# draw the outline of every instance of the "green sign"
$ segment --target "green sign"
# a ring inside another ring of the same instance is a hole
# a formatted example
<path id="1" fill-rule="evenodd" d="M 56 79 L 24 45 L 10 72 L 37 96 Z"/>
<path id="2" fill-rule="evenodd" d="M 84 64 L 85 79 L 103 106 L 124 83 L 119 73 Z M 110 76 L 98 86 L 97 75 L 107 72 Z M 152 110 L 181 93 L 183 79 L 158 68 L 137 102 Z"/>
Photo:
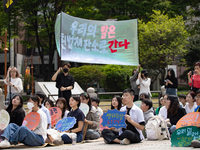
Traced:
<path id="1" fill-rule="evenodd" d="M 171 140 L 171 146 L 184 147 L 191 145 L 191 142 L 194 140 L 200 140 L 200 128 L 198 128 L 195 126 L 189 126 L 185 127 L 182 127 L 177 129 L 172 133 Z"/>
<path id="2" fill-rule="evenodd" d="M 62 60 L 74 62 L 90 63 L 105 64 L 132 65 L 138 65 L 138 49 L 137 26 L 137 19 L 121 21 L 99 21 L 83 19 L 71 16 L 66 14 L 62 12 L 62 13 L 58 14 L 55 25 L 55 38 L 58 52 Z"/>

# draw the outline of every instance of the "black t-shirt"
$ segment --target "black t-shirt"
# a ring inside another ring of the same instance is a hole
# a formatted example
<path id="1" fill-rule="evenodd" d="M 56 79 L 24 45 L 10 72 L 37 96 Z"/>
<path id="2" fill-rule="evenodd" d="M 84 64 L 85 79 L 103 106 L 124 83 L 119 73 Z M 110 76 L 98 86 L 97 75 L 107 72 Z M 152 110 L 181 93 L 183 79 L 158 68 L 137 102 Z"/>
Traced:
<path id="1" fill-rule="evenodd" d="M 18 111 L 20 112 L 14 113 L 8 112 L 10 116 L 10 123 L 14 123 L 18 125 L 19 126 L 21 126 L 25 116 L 25 112 L 22 108 L 21 110 Z"/>
<path id="2" fill-rule="evenodd" d="M 176 77 L 173 79 L 169 78 L 165 78 L 169 80 L 173 83 L 172 86 L 169 82 L 167 86 L 165 84 L 165 88 L 177 88 L 178 86 L 178 81 Z"/>
<path id="3" fill-rule="evenodd" d="M 68 117 L 75 117 L 76 119 L 76 123 L 71 129 L 71 130 L 77 128 L 78 128 L 78 123 L 79 121 L 83 121 L 84 123 L 85 117 L 85 116 L 82 111 L 78 108 L 74 111 L 70 111 L 67 116 Z M 77 132 L 83 134 L 83 127 L 82 130 L 79 132 Z"/>
<path id="4" fill-rule="evenodd" d="M 178 110 L 178 112 L 174 115 L 173 116 L 169 113 L 168 112 L 167 118 L 171 119 L 170 120 L 170 122 L 172 125 L 176 125 L 179 119 L 183 117 L 186 113 L 185 109 L 181 107 L 179 107 Z"/>
<path id="5" fill-rule="evenodd" d="M 123 131 L 127 129 L 127 130 L 130 130 L 135 133 L 139 135 L 139 133 L 136 129 L 135 126 L 134 126 L 129 122 L 127 120 L 125 121 L 127 125 L 126 128 L 126 129 L 123 129 L 121 130 Z M 127 107 L 127 113 L 125 114 L 130 115 L 130 110 L 132 109 Z M 145 125 L 145 122 L 141 122 L 138 124 L 142 125 Z"/>
<path id="6" fill-rule="evenodd" d="M 61 91 L 60 92 L 60 88 L 63 86 L 64 87 L 73 86 L 74 88 L 74 80 L 73 76 L 69 74 L 69 73 L 65 76 L 63 72 L 62 72 L 58 74 L 56 80 L 56 87 L 58 88 L 59 92 L 59 97 L 66 97 L 67 94 L 67 97 L 71 96 L 71 90 Z"/>

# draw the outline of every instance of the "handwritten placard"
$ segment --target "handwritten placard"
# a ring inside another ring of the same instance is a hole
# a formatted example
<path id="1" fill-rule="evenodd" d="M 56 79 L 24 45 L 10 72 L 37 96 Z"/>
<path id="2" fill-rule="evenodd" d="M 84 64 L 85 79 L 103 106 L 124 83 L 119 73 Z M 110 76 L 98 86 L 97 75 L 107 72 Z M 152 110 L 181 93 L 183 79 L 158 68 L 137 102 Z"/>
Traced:
<path id="1" fill-rule="evenodd" d="M 142 101 L 138 100 L 139 101 L 135 101 L 134 104 L 138 107 L 140 108 L 142 104 Z"/>
<path id="2" fill-rule="evenodd" d="M 61 118 L 62 112 L 60 108 L 56 107 L 52 107 L 48 110 L 50 111 L 51 119 L 51 124 L 52 126 L 56 124 Z"/>
<path id="3" fill-rule="evenodd" d="M 0 112 L 0 129 L 3 130 L 7 127 L 10 121 L 10 117 L 7 111 L 2 109 Z"/>
<path id="4" fill-rule="evenodd" d="M 125 117 L 123 116 L 127 113 L 125 112 L 121 112 L 116 109 L 112 110 L 108 110 L 106 114 L 105 112 L 102 117 L 103 120 L 102 125 L 105 126 L 109 127 L 109 128 L 113 127 L 117 128 L 126 127 L 125 121 Z"/>
<path id="5" fill-rule="evenodd" d="M 184 147 L 191 145 L 191 142 L 194 140 L 200 140 L 200 128 L 198 128 L 194 126 L 188 126 L 186 127 L 182 127 L 178 129 L 177 129 L 172 133 L 171 140 L 171 146 Z"/>
<path id="6" fill-rule="evenodd" d="M 22 124 L 23 126 L 27 126 L 30 130 L 35 130 L 35 129 L 38 125 L 40 121 L 40 117 L 39 113 L 35 112 L 32 112 L 28 113 L 24 119 Z"/>
<path id="7" fill-rule="evenodd" d="M 193 113 L 189 113 L 184 116 L 178 121 L 176 125 L 176 129 L 181 128 L 179 127 L 190 126 L 200 126 L 200 113 L 198 112 L 191 112 Z"/>
<path id="8" fill-rule="evenodd" d="M 88 114 L 89 110 L 89 106 L 87 104 L 83 103 L 81 103 L 79 107 L 79 109 L 83 112 L 85 116 Z"/>
<path id="9" fill-rule="evenodd" d="M 71 128 L 73 127 L 76 122 L 76 118 L 74 117 L 68 117 L 66 118 L 65 118 L 61 120 L 58 121 L 56 125 L 56 129 L 61 132 L 67 131 Z"/>
<path id="10" fill-rule="evenodd" d="M 101 124 L 103 121 L 102 117 L 100 117 L 100 130 L 103 131 L 103 129 L 109 129 L 106 125 L 104 128 L 102 124 Z"/>

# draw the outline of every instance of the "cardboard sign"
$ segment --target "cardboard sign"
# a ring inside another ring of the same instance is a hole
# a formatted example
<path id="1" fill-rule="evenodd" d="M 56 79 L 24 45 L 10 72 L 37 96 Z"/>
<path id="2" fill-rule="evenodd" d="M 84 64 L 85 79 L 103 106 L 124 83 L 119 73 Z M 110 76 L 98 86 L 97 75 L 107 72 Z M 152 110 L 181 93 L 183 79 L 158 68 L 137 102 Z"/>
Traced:
<path id="1" fill-rule="evenodd" d="M 76 122 L 76 118 L 74 117 L 69 117 L 65 118 L 61 120 L 60 119 L 56 125 L 56 129 L 61 132 L 67 131 L 71 128 L 73 127 Z"/>
<path id="2" fill-rule="evenodd" d="M 10 121 L 10 117 L 8 112 L 6 110 L 2 109 L 0 112 L 0 129 L 3 130 L 7 127 Z"/>
<path id="3" fill-rule="evenodd" d="M 61 118 L 62 112 L 60 108 L 56 107 L 52 107 L 48 110 L 50 111 L 51 119 L 51 125 L 54 126 Z"/>
<path id="4" fill-rule="evenodd" d="M 125 121 L 125 117 L 123 116 L 127 113 L 125 112 L 121 112 L 116 109 L 112 110 L 108 110 L 106 114 L 105 112 L 102 116 L 103 121 L 102 124 L 104 126 L 106 126 L 110 128 L 113 127 L 117 128 L 126 127 Z"/>
<path id="5" fill-rule="evenodd" d="M 22 124 L 23 126 L 27 126 L 30 130 L 35 130 L 35 129 L 38 125 L 40 121 L 40 117 L 39 113 L 35 112 L 31 112 L 29 113 L 28 113 L 24 119 L 23 123 Z"/>
<path id="6" fill-rule="evenodd" d="M 133 103 L 138 107 L 140 108 L 142 103 L 142 101 L 140 100 L 136 101 Z"/>
<path id="7" fill-rule="evenodd" d="M 89 110 L 89 106 L 87 104 L 83 103 L 81 103 L 79 107 L 79 109 L 83 112 L 85 116 L 88 114 Z"/>
<path id="8" fill-rule="evenodd" d="M 200 113 L 198 112 L 191 112 L 193 113 L 189 113 L 184 116 L 178 121 L 176 125 L 176 129 L 181 128 L 179 127 L 190 126 L 200 126 Z"/>
<path id="9" fill-rule="evenodd" d="M 184 147 L 191 145 L 191 142 L 194 140 L 200 140 L 200 128 L 198 128 L 194 126 L 188 126 L 186 127 L 182 127 L 178 129 L 177 129 L 172 133 L 171 140 L 171 146 Z"/>

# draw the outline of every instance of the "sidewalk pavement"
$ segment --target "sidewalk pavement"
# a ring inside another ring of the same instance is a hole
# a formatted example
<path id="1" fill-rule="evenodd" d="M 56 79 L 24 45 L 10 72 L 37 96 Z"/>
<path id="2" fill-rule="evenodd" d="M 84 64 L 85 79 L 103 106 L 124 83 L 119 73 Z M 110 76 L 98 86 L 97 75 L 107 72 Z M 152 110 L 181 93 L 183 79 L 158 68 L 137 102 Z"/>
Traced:
<path id="1" fill-rule="evenodd" d="M 42 148 L 38 148 L 36 149 L 39 150 L 196 150 L 192 147 L 171 147 L 171 143 L 169 140 L 165 140 L 157 141 L 159 140 L 153 141 L 151 141 L 145 140 L 139 143 L 135 144 L 126 145 L 114 144 L 105 144 L 102 139 L 98 141 L 87 143 L 78 143 L 75 145 L 67 144 L 59 146 L 47 146 Z M 36 148 L 11 148 L 14 150 L 35 150 Z"/>

